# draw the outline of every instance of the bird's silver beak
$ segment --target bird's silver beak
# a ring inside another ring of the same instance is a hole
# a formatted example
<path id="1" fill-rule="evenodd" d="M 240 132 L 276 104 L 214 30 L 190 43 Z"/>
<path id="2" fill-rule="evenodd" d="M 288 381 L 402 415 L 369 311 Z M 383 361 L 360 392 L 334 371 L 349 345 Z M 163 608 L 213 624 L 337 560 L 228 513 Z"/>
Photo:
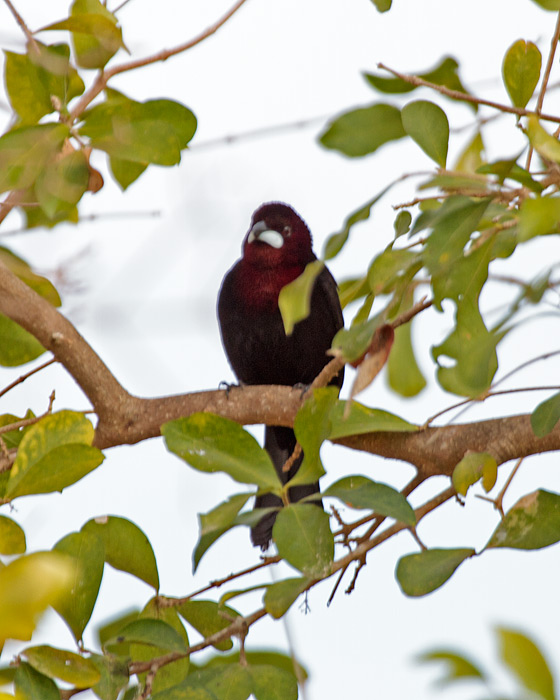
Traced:
<path id="1" fill-rule="evenodd" d="M 278 249 L 282 247 L 284 243 L 284 239 L 281 233 L 274 230 L 268 229 L 264 221 L 260 221 L 255 223 L 249 233 L 247 241 L 250 244 L 257 240 L 267 244 L 274 248 Z"/>

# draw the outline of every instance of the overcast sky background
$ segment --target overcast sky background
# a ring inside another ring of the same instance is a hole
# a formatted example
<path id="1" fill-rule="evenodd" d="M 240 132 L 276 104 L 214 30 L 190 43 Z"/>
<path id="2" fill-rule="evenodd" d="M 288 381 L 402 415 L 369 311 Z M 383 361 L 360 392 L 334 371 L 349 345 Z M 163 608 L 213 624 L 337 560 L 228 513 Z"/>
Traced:
<path id="1" fill-rule="evenodd" d="M 374 71 L 378 61 L 403 71 L 422 72 L 449 54 L 460 60 L 463 82 L 481 96 L 508 101 L 500 77 L 503 53 L 518 38 L 534 40 L 546 57 L 556 18 L 527 0 L 452 2 L 441 0 L 396 0 L 392 11 L 380 16 L 369 0 L 342 2 L 250 0 L 213 38 L 172 60 L 121 76 L 110 84 L 136 100 L 165 97 L 181 101 L 194 111 L 200 124 L 190 150 L 176 169 L 151 168 L 123 195 L 111 179 L 103 156 L 94 161 L 105 177 L 104 189 L 83 199 L 81 214 L 103 215 L 95 221 L 12 237 L 4 241 L 59 283 L 64 299 L 63 309 L 128 390 L 145 397 L 214 388 L 232 376 L 220 345 L 214 305 L 222 276 L 237 258 L 252 212 L 262 201 L 282 200 L 294 205 L 314 233 L 316 253 L 349 214 L 401 173 L 432 169 L 432 163 L 412 142 L 398 142 L 372 157 L 352 160 L 322 149 L 315 141 L 325 122 L 227 143 L 223 137 L 333 114 L 383 99 L 366 86 L 360 71 Z M 452 646 L 481 659 L 488 668 L 496 657 L 492 626 L 500 623 L 526 630 L 538 640 L 559 669 L 558 546 L 534 553 L 495 551 L 465 563 L 445 587 L 422 599 L 404 598 L 393 575 L 398 557 L 418 549 L 410 536 L 404 533 L 371 553 L 352 596 L 344 596 L 344 582 L 329 610 L 325 604 L 334 582 L 323 583 L 310 593 L 311 614 L 304 615 L 296 605 L 288 617 L 296 654 L 311 673 L 306 700 L 341 698 L 425 699 L 440 696 L 430 683 L 439 673 L 413 664 L 414 656 L 433 647 Z M 198 536 L 197 515 L 244 488 L 225 477 L 199 474 L 166 452 L 159 439 L 109 451 L 103 466 L 64 493 L 17 500 L 13 514 L 27 532 L 29 549 L 51 548 L 59 538 L 95 515 L 112 514 L 128 517 L 144 529 L 155 548 L 163 594 L 184 595 L 212 580 L 258 561 L 244 528 L 229 533 L 207 553 L 193 579 L 190 558 Z M 230 8 L 227 0 L 152 1 L 132 0 L 119 13 L 126 43 L 135 58 L 178 44 L 196 35 Z M 419 423 L 456 400 L 436 388 L 428 349 L 447 335 L 449 318 L 429 310 L 415 329 L 419 360 L 428 377 L 428 390 L 409 402 L 389 393 L 380 377 L 362 400 Z M 419 532 L 427 546 L 484 546 L 499 519 L 491 507 L 470 494 L 465 508 L 449 502 L 420 525 Z M 393 238 L 394 205 L 414 198 L 416 179 L 394 189 L 376 208 L 370 221 L 355 228 L 350 246 L 330 266 L 337 279 L 364 271 L 368 261 Z M 56 408 L 87 409 L 88 403 L 62 369 L 51 367 L 2 399 L 1 411 L 44 410 L 53 387 L 57 392 Z M 401 488 L 414 473 L 409 466 L 326 446 L 324 485 L 356 472 Z M 523 326 L 504 343 L 500 374 L 558 344 L 558 317 Z M 145 604 L 151 593 L 146 585 L 107 567 L 94 620 L 104 621 L 125 608 Z M 558 454 L 527 459 L 507 495 L 506 506 L 538 487 L 559 491 Z M 499 268 L 529 278 L 558 258 L 558 239 L 533 242 Z M 471 409 L 464 420 L 530 411 L 547 394 L 512 395 Z M 16 6 L 33 30 L 64 17 L 68 6 L 64 1 L 16 0 Z M 513 156 L 523 147 L 513 119 L 499 119 L 491 125 L 491 157 Z M 263 620 L 250 633 L 247 646 L 289 649 L 283 623 Z M 507 387 L 557 383 L 559 364 L 549 361 L 516 376 Z M 45 616 L 36 641 L 72 648 L 71 635 L 55 614 Z M 23 50 L 24 41 L 5 5 L 0 2 L 0 42 L 10 50 Z M 467 107 L 442 103 L 455 127 L 474 123 Z M 484 298 L 486 309 L 499 306 L 511 290 L 495 285 Z M 467 128 L 451 141 L 450 163 L 473 132 Z M 444 478 L 415 494 L 415 505 L 446 485 Z M 248 611 L 260 606 L 260 594 L 240 599 L 240 609 Z M 441 696 L 461 700 L 475 694 L 467 687 Z M 23 372 L 1 370 L 1 386 Z M 559 110 L 555 92 L 545 102 L 546 111 Z M 18 217 L 12 213 L 2 230 L 17 229 Z M 1 661 L 9 660 L 19 646 L 8 644 Z M 93 644 L 94 623 L 86 631 L 86 646 Z M 502 484 L 512 465 L 501 469 Z M 560 78 L 556 60 L 552 83 Z"/>

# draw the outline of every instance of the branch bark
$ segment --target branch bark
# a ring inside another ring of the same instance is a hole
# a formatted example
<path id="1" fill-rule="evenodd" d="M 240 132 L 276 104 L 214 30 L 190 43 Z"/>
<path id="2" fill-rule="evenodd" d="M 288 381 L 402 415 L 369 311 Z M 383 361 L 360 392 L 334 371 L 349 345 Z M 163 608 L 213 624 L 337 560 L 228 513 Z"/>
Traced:
<path id="1" fill-rule="evenodd" d="M 160 435 L 160 426 L 167 421 L 202 411 L 215 413 L 243 424 L 262 424 L 291 426 L 303 400 L 300 390 L 284 386 L 246 386 L 223 391 L 205 391 L 155 398 L 142 398 L 131 395 L 116 379 L 101 359 L 71 323 L 58 311 L 15 276 L 4 264 L 0 262 L 0 311 L 31 333 L 65 368 L 78 384 L 91 403 L 98 419 L 94 445 L 102 449 L 124 444 L 134 444 Z M 334 442 L 344 446 L 388 458 L 405 461 L 416 467 L 421 479 L 440 474 L 448 475 L 468 451 L 490 452 L 500 464 L 509 460 L 544 452 L 560 450 L 560 424 L 545 437 L 537 438 L 532 431 L 528 414 L 441 427 L 428 427 L 408 432 L 374 432 L 342 438 Z"/>

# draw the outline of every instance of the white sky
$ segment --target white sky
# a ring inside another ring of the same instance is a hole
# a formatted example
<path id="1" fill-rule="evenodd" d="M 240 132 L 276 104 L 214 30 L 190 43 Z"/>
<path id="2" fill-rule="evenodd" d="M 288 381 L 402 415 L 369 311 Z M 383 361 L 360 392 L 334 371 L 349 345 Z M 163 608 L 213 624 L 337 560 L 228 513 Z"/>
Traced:
<path id="1" fill-rule="evenodd" d="M 431 162 L 410 142 L 387 147 L 374 157 L 351 160 L 319 148 L 315 139 L 320 127 L 302 128 L 272 136 L 203 148 L 204 143 L 255 129 L 331 114 L 382 99 L 369 89 L 359 74 L 380 62 L 405 71 L 424 71 L 449 53 L 461 61 L 463 82 L 485 97 L 507 100 L 500 78 L 503 53 L 517 38 L 531 39 L 546 53 L 556 18 L 527 0 L 457 2 L 396 0 L 393 11 L 380 16 L 368 0 L 339 3 L 250 0 L 226 27 L 199 47 L 168 62 L 119 77 L 112 85 L 135 99 L 167 97 L 186 103 L 198 117 L 200 129 L 177 169 L 152 168 L 123 196 L 108 176 L 103 156 L 96 163 L 106 176 L 103 192 L 83 199 L 83 215 L 134 211 L 135 217 L 102 219 L 80 226 L 33 233 L 6 241 L 42 270 L 51 271 L 64 262 L 69 277 L 85 287 L 66 293 L 62 307 L 128 390 L 146 397 L 212 388 L 232 376 L 221 349 L 214 308 L 221 277 L 236 259 L 252 211 L 262 202 L 275 198 L 292 203 L 310 225 L 318 254 L 327 235 L 340 227 L 345 216 L 402 172 L 431 169 Z M 453 646 L 491 664 L 496 652 L 491 626 L 501 624 L 522 628 L 542 643 L 550 659 L 559 659 L 558 546 L 537 553 L 495 552 L 465 563 L 446 586 L 421 600 L 404 598 L 393 576 L 398 557 L 417 548 L 406 533 L 372 553 L 352 595 L 344 596 L 344 582 L 329 610 L 325 605 L 333 582 L 316 587 L 310 595 L 311 615 L 294 609 L 288 617 L 296 652 L 311 674 L 306 700 L 433 698 L 430 682 L 438 673 L 414 665 L 413 656 L 436 646 Z M 190 563 L 197 536 L 197 516 L 241 488 L 226 477 L 200 475 L 166 452 L 159 440 L 135 446 L 110 450 L 103 466 L 64 493 L 16 501 L 13 515 L 26 530 L 30 549 L 47 548 L 95 515 L 114 514 L 130 518 L 145 530 L 155 549 L 164 594 L 184 595 L 213 579 L 258 561 L 244 528 L 228 534 L 207 553 L 194 580 Z M 173 46 L 197 34 L 230 7 L 226 0 L 159 1 L 133 0 L 120 13 L 126 43 L 135 57 Z M 455 400 L 435 387 L 428 348 L 447 335 L 448 322 L 430 311 L 415 329 L 420 361 L 429 377 L 429 389 L 420 398 L 408 402 L 390 394 L 379 379 L 363 399 L 418 423 Z M 490 506 L 470 494 L 465 509 L 449 503 L 422 524 L 420 534 L 428 546 L 483 546 L 498 522 Z M 355 229 L 351 246 L 330 266 L 338 278 L 364 271 L 366 263 L 392 239 L 393 205 L 414 197 L 414 183 L 409 181 L 378 205 L 370 222 Z M 87 408 L 87 403 L 64 373 L 53 366 L 1 400 L 0 411 L 43 410 L 52 387 L 57 389 L 56 407 Z M 323 451 L 329 482 L 357 471 L 399 488 L 412 476 L 411 467 L 335 448 Z M 102 621 L 131 605 L 143 605 L 151 594 L 146 585 L 107 568 L 94 620 Z M 525 325 L 506 342 L 502 355 L 504 373 L 535 354 L 557 347 L 557 325 L 545 320 L 536 348 L 537 324 Z M 556 455 L 527 459 L 506 500 L 506 507 L 537 487 L 560 490 Z M 556 240 L 532 244 L 507 264 L 510 273 L 529 276 L 559 257 Z M 464 420 L 529 411 L 544 395 L 513 395 L 473 409 Z M 64 17 L 67 2 L 18 0 L 15 5 L 33 29 Z M 252 629 L 247 645 L 288 649 L 283 624 L 265 620 Z M 501 119 L 491 127 L 497 144 L 490 156 L 512 156 L 523 146 L 513 122 Z M 54 614 L 46 616 L 37 641 L 72 647 L 70 634 Z M 0 41 L 8 49 L 21 50 L 24 42 L 4 4 L 0 3 Z M 509 386 L 550 384 L 559 363 L 540 364 Z M 467 108 L 443 103 L 455 127 L 472 122 Z M 451 144 L 450 163 L 470 133 L 465 130 Z M 259 595 L 239 603 L 246 611 L 259 607 Z M 418 503 L 446 484 L 423 487 Z M 498 287 L 486 306 L 499 305 L 503 289 Z M 22 372 L 2 370 L 1 386 Z M 472 698 L 468 688 L 442 697 Z M 544 104 L 549 111 L 559 108 L 554 95 Z M 2 228 L 17 228 L 17 218 L 12 214 Z M 9 644 L 2 661 L 18 648 Z M 158 218 L 139 214 L 158 211 Z"/>

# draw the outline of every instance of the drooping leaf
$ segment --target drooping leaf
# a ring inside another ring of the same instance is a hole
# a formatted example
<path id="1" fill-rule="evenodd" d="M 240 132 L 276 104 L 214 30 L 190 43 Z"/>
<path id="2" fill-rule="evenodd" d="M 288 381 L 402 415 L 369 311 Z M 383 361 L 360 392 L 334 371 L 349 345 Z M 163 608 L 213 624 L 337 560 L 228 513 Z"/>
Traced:
<path id="1" fill-rule="evenodd" d="M 151 163 L 166 166 L 177 165 L 180 161 L 182 151 L 193 137 L 197 127 L 195 115 L 186 107 L 178 102 L 162 99 L 140 103 L 128 98 L 119 92 L 109 90 L 105 101 L 87 110 L 83 116 L 84 123 L 79 132 L 90 139 L 92 146 L 108 153 L 110 157 L 145 165 Z"/>
<path id="2" fill-rule="evenodd" d="M 200 534 L 199 541 L 193 554 L 193 572 L 196 570 L 201 559 L 204 554 L 215 541 L 231 528 L 237 524 L 236 519 L 240 510 L 244 506 L 248 499 L 252 497 L 253 493 L 232 495 L 226 502 L 220 504 L 208 513 L 199 515 L 200 527 Z"/>
<path id="3" fill-rule="evenodd" d="M 6 516 L 0 516 L 0 554 L 5 555 L 23 554 L 26 549 L 26 542 L 25 533 L 18 523 Z"/>
<path id="4" fill-rule="evenodd" d="M 230 625 L 232 620 L 240 614 L 229 606 L 222 605 L 210 600 L 189 600 L 175 607 L 179 614 L 194 628 L 201 634 L 204 639 L 224 629 Z M 227 639 L 212 645 L 217 649 L 221 651 L 227 651 L 233 647 L 232 639 Z"/>
<path id="5" fill-rule="evenodd" d="M 481 133 L 477 131 L 474 136 L 467 144 L 458 157 L 454 165 L 453 170 L 462 173 L 475 173 L 482 167 L 484 162 L 482 155 L 485 149 Z"/>
<path id="6" fill-rule="evenodd" d="M 51 678 L 57 678 L 71 684 L 77 688 L 85 688 L 90 687 L 98 682 L 100 678 L 100 674 L 94 663 L 89 659 L 72 652 L 46 645 L 25 648 L 22 654 L 34 669 Z"/>
<path id="7" fill-rule="evenodd" d="M 534 434 L 538 437 L 543 437 L 552 431 L 560 419 L 560 391 L 537 406 L 531 415 L 531 424 Z"/>
<path id="8" fill-rule="evenodd" d="M 46 165 L 60 149 L 64 141 L 70 135 L 67 125 L 53 123 L 33 126 L 26 126 L 9 131 L 0 137 L 0 193 L 14 189 L 25 189 L 33 184 Z"/>
<path id="9" fill-rule="evenodd" d="M 101 464 L 104 458 L 102 451 L 91 446 L 94 434 L 93 424 L 82 414 L 70 411 L 61 411 L 45 417 L 27 430 L 22 440 L 11 472 L 6 491 L 6 497 L 11 498 L 24 495 L 60 491 L 77 481 Z"/>
<path id="10" fill-rule="evenodd" d="M 500 645 L 501 656 L 503 660 L 525 688 L 530 694 L 535 693 L 544 700 L 555 700 L 556 696 L 554 686 L 554 680 L 549 666 L 541 651 L 534 642 L 525 635 L 515 630 L 499 627 L 496 630 Z"/>
<path id="11" fill-rule="evenodd" d="M 315 260 L 307 265 L 304 271 L 301 275 L 281 289 L 278 299 L 278 305 L 281 313 L 286 335 L 291 335 L 296 324 L 309 316 L 310 311 L 311 297 L 315 280 L 324 268 L 323 262 L 319 260 Z"/>
<path id="12" fill-rule="evenodd" d="M 124 192 L 147 168 L 147 164 L 135 162 L 130 160 L 125 160 L 120 158 L 112 157 L 110 159 L 110 168 L 114 178 L 120 186 Z"/>
<path id="13" fill-rule="evenodd" d="M 408 210 L 401 210 L 398 214 L 394 222 L 395 238 L 399 238 L 400 236 L 405 235 L 409 231 L 412 220 L 412 216 Z"/>
<path id="14" fill-rule="evenodd" d="M 303 449 L 304 457 L 303 462 L 297 473 L 289 482 L 290 486 L 302 484 L 314 483 L 325 473 L 320 458 L 320 449 L 322 444 L 329 436 L 331 432 L 331 423 L 330 416 L 332 408 L 338 397 L 338 389 L 333 386 L 314 390 L 313 395 L 299 410 L 294 421 L 294 430 L 298 441 Z"/>
<path id="15" fill-rule="evenodd" d="M 39 617 L 49 605 L 53 605 L 70 593 L 73 575 L 73 566 L 69 560 L 57 553 L 41 552 L 21 557 L 4 567 L 0 567 L 0 645 L 7 639 L 29 640 Z"/>
<path id="16" fill-rule="evenodd" d="M 520 498 L 506 514 L 494 532 L 486 548 L 502 547 L 530 550 L 539 549 L 560 541 L 560 495 L 544 490 L 539 489 Z"/>
<path id="17" fill-rule="evenodd" d="M 281 618 L 287 611 L 299 596 L 309 585 L 310 579 L 303 577 L 291 578 L 276 582 L 266 588 L 264 598 L 264 602 L 267 612 L 276 619 Z"/>
<path id="18" fill-rule="evenodd" d="M 72 588 L 72 595 L 60 600 L 53 606 L 67 624 L 75 637 L 76 641 L 80 641 L 84 630 L 90 619 L 96 602 L 103 574 L 104 562 L 104 546 L 102 541 L 97 537 L 86 532 L 69 533 L 54 546 L 53 550 L 73 557 L 76 563 Z"/>
<path id="19" fill-rule="evenodd" d="M 167 449 L 182 458 L 197 470 L 210 473 L 222 471 L 238 482 L 251 484 L 280 493 L 281 485 L 269 455 L 258 443 L 256 439 L 235 422 L 217 415 L 200 412 L 187 417 L 165 423 L 161 428 Z"/>
<path id="20" fill-rule="evenodd" d="M 507 92 L 514 106 L 524 108 L 530 100 L 539 81 L 542 62 L 542 56 L 537 46 L 533 43 L 520 39 L 510 46 L 505 55 L 502 67 L 502 75 Z"/>
<path id="21" fill-rule="evenodd" d="M 487 453 L 477 453 L 469 452 L 455 467 L 452 474 L 452 482 L 458 494 L 465 496 L 469 487 L 482 478 L 482 483 L 486 492 L 490 491 L 493 487 L 496 481 L 497 475 L 497 463 L 495 458 L 491 455 Z"/>
<path id="22" fill-rule="evenodd" d="M 358 509 L 369 509 L 380 515 L 393 518 L 413 527 L 416 523 L 416 518 L 413 510 L 404 496 L 393 488 L 385 484 L 373 481 L 363 476 L 355 475 L 342 478 L 330 486 L 324 493 L 325 497 L 336 497 L 348 506 Z"/>
<path id="23" fill-rule="evenodd" d="M 472 549 L 429 549 L 418 553 L 405 556 L 399 560 L 396 571 L 396 577 L 403 592 L 409 596 L 422 596 L 428 594 L 441 586 L 450 578 L 458 567 L 468 558 L 472 557 L 476 552 Z"/>
<path id="24" fill-rule="evenodd" d="M 330 568 L 334 554 L 334 539 L 329 526 L 329 515 L 315 505 L 292 504 L 281 509 L 276 519 L 273 529 L 273 538 L 276 544 L 280 556 L 297 569 L 309 577 L 318 577 L 324 575 Z"/>
<path id="25" fill-rule="evenodd" d="M 408 103 L 401 111 L 402 125 L 406 132 L 422 149 L 425 153 L 441 167 L 445 168 L 447 156 L 449 136 L 449 123 L 445 112 L 437 105 L 428 101 L 421 100 Z"/>
<path id="26" fill-rule="evenodd" d="M 364 108 L 355 109 L 340 116 L 330 123 L 327 129 L 320 137 L 320 143 L 327 148 L 336 150 L 350 157 L 360 157 L 374 152 L 385 143 L 402 138 L 406 135 L 402 123 L 399 109 L 389 104 L 378 103 Z"/>
<path id="27" fill-rule="evenodd" d="M 89 521 L 82 527 L 82 531 L 88 532 L 98 537 L 103 541 L 105 548 L 105 561 L 116 569 L 129 573 L 144 581 L 158 590 L 159 586 L 159 578 L 155 556 L 149 540 L 143 531 L 137 526 L 127 519 L 115 516 L 102 516 Z"/>

